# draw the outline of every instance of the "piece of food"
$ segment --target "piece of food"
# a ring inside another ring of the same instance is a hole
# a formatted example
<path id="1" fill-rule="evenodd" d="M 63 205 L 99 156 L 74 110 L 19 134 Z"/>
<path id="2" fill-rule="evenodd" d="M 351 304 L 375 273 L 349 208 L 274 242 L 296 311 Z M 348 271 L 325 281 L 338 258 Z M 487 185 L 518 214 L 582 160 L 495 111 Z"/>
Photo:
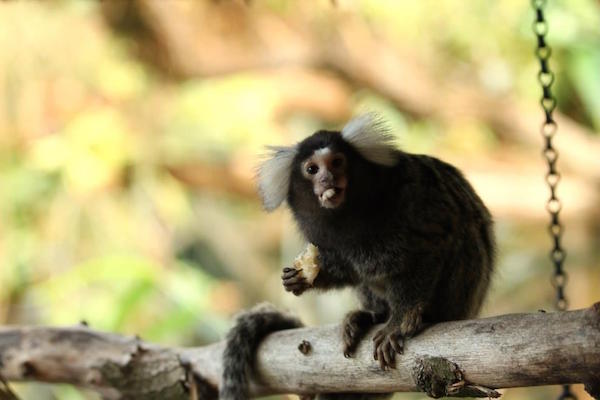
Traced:
<path id="1" fill-rule="evenodd" d="M 304 277 L 309 284 L 313 283 L 319 271 L 318 258 L 319 253 L 317 247 L 309 243 L 304 251 L 299 255 L 295 259 L 293 263 L 294 269 L 301 270 L 300 274 Z"/>

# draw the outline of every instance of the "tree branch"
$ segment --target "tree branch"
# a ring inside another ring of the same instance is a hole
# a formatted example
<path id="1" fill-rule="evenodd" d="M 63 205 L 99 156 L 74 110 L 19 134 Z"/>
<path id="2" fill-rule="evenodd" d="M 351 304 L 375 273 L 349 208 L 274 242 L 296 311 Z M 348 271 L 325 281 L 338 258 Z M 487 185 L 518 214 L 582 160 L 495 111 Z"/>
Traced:
<path id="1" fill-rule="evenodd" d="M 514 314 L 482 319 L 441 323 L 429 328 L 408 342 L 404 355 L 398 357 L 396 370 L 382 372 L 372 357 L 372 344 L 370 338 L 364 340 L 353 359 L 348 360 L 343 357 L 338 325 L 276 332 L 266 338 L 258 349 L 256 375 L 251 381 L 251 392 L 255 395 L 282 393 L 336 392 L 349 391 L 364 392 L 411 391 L 429 389 L 442 381 L 434 376 L 439 365 L 453 374 L 445 383 L 444 391 L 451 391 L 466 385 L 478 385 L 489 388 L 500 388 L 570 383 L 594 382 L 600 375 L 600 302 L 588 309 L 553 313 Z M 0 376 L 13 381 L 63 382 L 97 389 L 107 398 L 148 399 L 190 399 L 186 376 L 191 369 L 207 386 L 218 387 L 224 342 L 196 348 L 168 348 L 145 343 L 137 338 L 97 332 L 84 327 L 60 328 L 36 327 L 9 327 L 0 329 Z M 309 342 L 309 352 L 306 344 L 301 352 L 298 347 L 302 341 Z"/>
<path id="2" fill-rule="evenodd" d="M 245 70 L 273 71 L 278 68 L 326 68 L 347 79 L 350 84 L 366 87 L 385 96 L 401 110 L 418 117 L 434 117 L 446 120 L 464 118 L 484 121 L 506 140 L 540 148 L 542 141 L 540 130 L 543 115 L 539 104 L 525 101 L 508 94 L 500 95 L 491 92 L 473 79 L 459 79 L 436 73 L 430 65 L 407 48 L 397 48 L 384 37 L 374 34 L 369 24 L 359 19 L 333 13 L 320 29 L 306 29 L 314 25 L 304 17 L 285 18 L 265 10 L 250 12 L 247 7 L 234 3 L 211 5 L 200 2 L 195 7 L 196 12 L 188 12 L 189 5 L 177 6 L 157 0 L 129 2 L 103 2 L 104 19 L 117 31 L 135 33 L 130 27 L 139 27 L 136 39 L 152 60 L 166 72 L 183 78 L 220 75 Z M 564 168 L 596 182 L 600 177 L 600 143 L 591 130 L 556 110 L 554 114 L 559 127 L 556 142 Z M 307 101 L 315 101 L 329 90 L 326 86 L 314 91 L 306 87 Z M 318 111 L 322 104 L 310 108 Z M 214 21 L 230 21 L 225 25 Z"/>

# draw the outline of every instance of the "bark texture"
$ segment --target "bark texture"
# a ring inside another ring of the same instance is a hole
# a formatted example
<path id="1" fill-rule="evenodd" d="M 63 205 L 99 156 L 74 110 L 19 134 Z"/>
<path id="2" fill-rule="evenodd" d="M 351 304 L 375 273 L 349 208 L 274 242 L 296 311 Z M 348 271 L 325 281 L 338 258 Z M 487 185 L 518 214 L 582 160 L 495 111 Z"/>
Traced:
<path id="1" fill-rule="evenodd" d="M 415 391 L 425 390 L 435 395 L 495 395 L 487 389 L 571 383 L 597 382 L 600 375 L 600 302 L 588 309 L 556 313 L 513 314 L 483 319 L 442 323 L 429 328 L 407 343 L 404 355 L 397 359 L 396 370 L 381 371 L 372 356 L 372 344 L 370 337 L 364 340 L 353 359 L 344 359 L 338 325 L 277 332 L 267 337 L 258 349 L 256 372 L 250 381 L 253 395 L 282 393 Z M 58 328 L 38 327 L 9 327 L 0 329 L 0 375 L 10 381 L 25 381 L 64 382 L 97 389 L 107 398 L 144 399 L 190 399 L 190 390 L 200 394 L 197 398 L 213 398 L 220 377 L 223 342 L 196 348 L 167 348 L 144 343 L 138 338 L 96 332 L 85 327 Z M 311 351 L 302 351 L 308 345 Z"/>

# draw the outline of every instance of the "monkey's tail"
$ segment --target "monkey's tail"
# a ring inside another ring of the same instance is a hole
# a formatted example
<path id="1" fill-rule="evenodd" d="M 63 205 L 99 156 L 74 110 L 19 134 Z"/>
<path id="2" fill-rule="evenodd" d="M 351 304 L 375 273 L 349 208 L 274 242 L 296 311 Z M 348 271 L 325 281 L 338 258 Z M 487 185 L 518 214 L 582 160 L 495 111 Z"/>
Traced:
<path id="1" fill-rule="evenodd" d="M 223 369 L 219 396 L 219 400 L 248 400 L 248 376 L 254 365 L 256 351 L 262 339 L 271 333 L 280 330 L 291 329 L 303 326 L 302 322 L 297 318 L 277 310 L 272 304 L 262 303 L 249 310 L 238 315 L 235 324 L 227 334 L 225 349 L 223 353 Z"/>

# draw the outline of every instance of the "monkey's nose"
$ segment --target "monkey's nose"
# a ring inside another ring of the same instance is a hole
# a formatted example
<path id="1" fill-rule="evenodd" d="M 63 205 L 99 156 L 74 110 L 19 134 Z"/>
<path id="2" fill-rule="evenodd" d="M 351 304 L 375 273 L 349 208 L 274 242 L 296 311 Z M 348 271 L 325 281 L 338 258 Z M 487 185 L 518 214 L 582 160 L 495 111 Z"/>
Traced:
<path id="1" fill-rule="evenodd" d="M 333 176 L 330 172 L 326 171 L 328 172 L 322 174 L 319 178 L 319 183 L 324 186 L 333 186 L 334 181 Z"/>

